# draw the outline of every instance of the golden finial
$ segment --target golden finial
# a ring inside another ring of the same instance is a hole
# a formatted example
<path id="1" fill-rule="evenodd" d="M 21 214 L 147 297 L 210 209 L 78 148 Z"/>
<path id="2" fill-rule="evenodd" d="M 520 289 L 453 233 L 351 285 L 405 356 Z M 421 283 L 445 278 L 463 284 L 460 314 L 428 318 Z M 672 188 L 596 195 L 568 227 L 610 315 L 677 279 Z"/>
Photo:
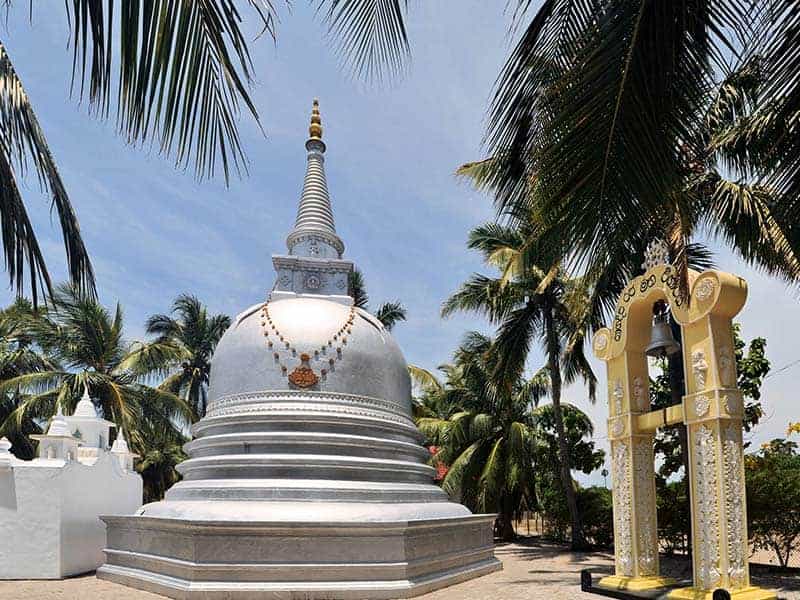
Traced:
<path id="1" fill-rule="evenodd" d="M 317 139 L 321 140 L 323 131 L 321 123 L 321 118 L 319 108 L 319 102 L 316 98 L 313 100 L 311 122 L 309 128 L 309 134 L 311 139 Z"/>

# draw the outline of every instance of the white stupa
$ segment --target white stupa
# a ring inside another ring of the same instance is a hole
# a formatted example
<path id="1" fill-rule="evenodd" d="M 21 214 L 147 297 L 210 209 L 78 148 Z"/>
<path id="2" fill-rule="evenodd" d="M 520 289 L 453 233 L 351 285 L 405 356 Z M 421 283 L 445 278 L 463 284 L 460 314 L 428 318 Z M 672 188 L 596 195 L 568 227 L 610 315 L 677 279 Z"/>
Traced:
<path id="1" fill-rule="evenodd" d="M 108 535 L 107 563 L 97 571 L 99 577 L 178 598 L 308 598 L 393 598 L 413 596 L 501 568 L 493 553 L 493 515 L 473 515 L 463 506 L 453 502 L 433 483 L 434 469 L 426 463 L 429 455 L 411 418 L 410 380 L 404 358 L 394 339 L 372 315 L 354 306 L 347 287 L 354 264 L 342 258 L 344 245 L 336 232 L 324 171 L 325 150 L 318 104 L 315 100 L 307 144 L 308 163 L 295 226 L 287 238 L 288 254 L 272 257 L 278 278 L 267 298 L 238 315 L 218 345 L 213 359 L 207 415 L 193 427 L 194 438 L 185 448 L 190 457 L 177 468 L 184 478 L 169 490 L 164 501 L 143 506 L 134 516 L 105 517 Z"/>

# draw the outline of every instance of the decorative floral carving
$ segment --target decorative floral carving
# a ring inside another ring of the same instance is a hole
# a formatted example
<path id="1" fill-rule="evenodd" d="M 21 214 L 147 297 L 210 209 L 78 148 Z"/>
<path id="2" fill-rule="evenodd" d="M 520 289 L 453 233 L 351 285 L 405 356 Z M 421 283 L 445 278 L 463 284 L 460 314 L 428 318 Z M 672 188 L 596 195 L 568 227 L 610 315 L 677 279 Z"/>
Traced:
<path id="1" fill-rule="evenodd" d="M 715 283 L 713 279 L 709 277 L 704 277 L 696 286 L 694 292 L 695 298 L 701 301 L 705 301 L 712 297 L 715 290 Z"/>
<path id="2" fill-rule="evenodd" d="M 733 415 L 737 414 L 737 401 L 735 397 L 730 395 L 725 395 L 723 398 L 723 405 L 725 410 L 728 415 Z"/>
<path id="3" fill-rule="evenodd" d="M 635 400 L 636 408 L 639 410 L 647 410 L 649 402 L 647 402 L 645 385 L 642 377 L 638 376 L 633 379 L 633 395 Z"/>
<path id="4" fill-rule="evenodd" d="M 293 248 L 296 245 L 308 241 L 313 244 L 316 243 L 331 244 L 336 250 L 340 256 L 344 250 L 344 246 L 341 240 L 335 235 L 326 235 L 302 233 L 289 234 L 291 235 L 287 239 L 287 245 Z"/>
<path id="5" fill-rule="evenodd" d="M 707 414 L 710 408 L 711 402 L 707 396 L 703 395 L 695 398 L 694 404 L 695 406 L 695 411 L 698 417 L 702 417 Z"/>
<path id="6" fill-rule="evenodd" d="M 734 367 L 734 358 L 730 347 L 724 346 L 719 349 L 718 355 L 718 359 L 720 370 L 720 375 L 723 386 L 735 386 Z"/>
<path id="7" fill-rule="evenodd" d="M 634 483 L 637 495 L 638 540 L 638 576 L 646 576 L 657 575 L 657 543 L 655 521 L 656 517 L 655 510 L 654 477 L 653 468 L 652 442 L 649 438 L 636 441 L 633 447 L 634 475 L 635 479 Z"/>
<path id="8" fill-rule="evenodd" d="M 653 240 L 649 243 L 645 252 L 642 268 L 647 271 L 657 266 L 665 264 L 669 264 L 669 249 L 665 241 L 657 238 Z"/>
<path id="9" fill-rule="evenodd" d="M 236 417 L 246 414 L 265 414 L 273 412 L 280 413 L 295 411 L 299 413 L 341 414 L 349 416 L 364 416 L 372 419 L 387 420 L 399 423 L 404 426 L 413 428 L 413 421 L 407 417 L 397 416 L 385 411 L 364 409 L 356 407 L 344 406 L 337 403 L 325 404 L 314 404 L 310 403 L 300 405 L 291 402 L 281 403 L 267 403 L 239 406 L 215 411 L 214 416 L 231 417 Z"/>
<path id="10" fill-rule="evenodd" d="M 610 430 L 611 435 L 616 437 L 621 436 L 625 429 L 624 423 L 622 419 L 618 419 L 613 421 L 611 425 Z"/>
<path id="11" fill-rule="evenodd" d="M 706 386 L 706 376 L 708 368 L 708 364 L 705 359 L 705 354 L 703 350 L 697 350 L 692 353 L 692 366 L 695 383 L 697 390 L 704 390 Z"/>
<path id="12" fill-rule="evenodd" d="M 288 286 L 291 284 L 292 280 L 291 276 L 285 273 L 280 277 L 280 281 L 283 286 Z"/>
<path id="13" fill-rule="evenodd" d="M 347 284 L 344 278 L 340 278 L 336 283 L 336 287 L 341 290 L 345 288 Z"/>
<path id="14" fill-rule="evenodd" d="M 615 551 L 617 566 L 617 574 L 624 576 L 633 576 L 632 546 L 631 539 L 631 518 L 632 514 L 631 505 L 631 494 L 629 473 L 630 469 L 630 457 L 627 444 L 620 442 L 615 442 L 613 449 L 612 466 L 613 488 L 612 492 L 613 498 L 613 508 L 615 527 Z"/>
<path id="15" fill-rule="evenodd" d="M 731 585 L 738 588 L 747 586 L 747 567 L 744 546 L 744 512 L 743 505 L 744 485 L 742 475 L 742 462 L 741 431 L 739 427 L 731 424 L 724 429 L 723 436 L 723 452 L 725 483 L 725 496 L 727 535 L 728 575 Z"/>
<path id="16" fill-rule="evenodd" d="M 317 290 L 321 288 L 323 284 L 323 280 L 319 274 L 313 273 L 309 273 L 305 279 L 305 287 L 310 290 Z"/>
<path id="17" fill-rule="evenodd" d="M 397 403 L 374 397 L 334 392 L 319 392 L 312 390 L 284 390 L 279 391 L 265 390 L 261 391 L 232 394 L 221 397 L 208 404 L 207 416 L 218 416 L 220 410 L 227 410 L 228 415 L 239 407 L 262 406 L 284 406 L 285 404 L 319 406 L 333 403 L 348 407 L 357 406 L 384 411 L 388 411 L 403 417 L 406 421 L 410 421 L 405 412 Z"/>
<path id="18" fill-rule="evenodd" d="M 614 386 L 613 394 L 615 401 L 615 414 L 621 414 L 623 409 L 623 405 L 624 391 L 621 379 L 616 379 Z"/>
<path id="19" fill-rule="evenodd" d="M 609 341 L 608 334 L 604 332 L 599 332 L 601 333 L 596 334 L 594 338 L 594 346 L 597 351 L 601 351 L 607 348 Z"/>
<path id="20" fill-rule="evenodd" d="M 697 572 L 699 586 L 705 590 L 714 590 L 720 583 L 719 557 L 719 523 L 717 499 L 716 446 L 713 431 L 704 424 L 696 430 L 694 444 L 694 479 L 696 495 L 695 506 L 695 518 L 700 546 L 697 552 L 698 567 Z"/>

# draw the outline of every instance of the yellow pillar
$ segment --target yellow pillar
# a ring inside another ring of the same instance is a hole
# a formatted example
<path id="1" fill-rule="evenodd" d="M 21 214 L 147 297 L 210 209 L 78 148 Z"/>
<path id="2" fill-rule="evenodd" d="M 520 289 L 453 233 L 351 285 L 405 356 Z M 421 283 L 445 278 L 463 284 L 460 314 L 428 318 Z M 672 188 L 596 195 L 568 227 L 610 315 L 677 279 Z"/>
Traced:
<path id="1" fill-rule="evenodd" d="M 776 598 L 774 592 L 750 586 L 748 561 L 749 551 L 746 516 L 742 434 L 744 408 L 742 393 L 738 391 L 731 319 L 738 311 L 736 297 L 731 291 L 737 284 L 730 275 L 717 273 L 715 277 L 705 276 L 695 284 L 693 300 L 698 304 L 711 303 L 711 309 L 699 318 L 686 324 L 683 330 L 684 364 L 687 392 L 683 399 L 684 416 L 689 438 L 692 530 L 693 534 L 693 587 L 671 591 L 670 598 L 699 600 L 712 598 L 714 589 L 723 588 L 737 600 L 768 600 Z"/>
<path id="2" fill-rule="evenodd" d="M 670 578 L 659 577 L 659 564 L 653 448 L 653 431 L 637 431 L 637 416 L 649 409 L 649 381 L 646 358 L 643 352 L 626 352 L 608 361 L 609 387 L 609 411 L 608 430 L 611 443 L 611 463 L 615 550 L 615 574 L 600 580 L 598 585 L 611 589 L 621 589 L 634 591 L 658 588 L 674 583 Z"/>

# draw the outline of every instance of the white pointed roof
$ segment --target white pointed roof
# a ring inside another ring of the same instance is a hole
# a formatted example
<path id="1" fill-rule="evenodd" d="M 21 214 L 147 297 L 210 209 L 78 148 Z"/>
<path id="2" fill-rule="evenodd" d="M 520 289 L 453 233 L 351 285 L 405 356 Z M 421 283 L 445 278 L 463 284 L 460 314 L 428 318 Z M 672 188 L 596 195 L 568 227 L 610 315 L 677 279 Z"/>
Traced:
<path id="1" fill-rule="evenodd" d="M 115 426 L 115 423 L 102 418 L 99 415 L 96 407 L 89 394 L 88 385 L 85 385 L 83 394 L 72 415 L 65 417 L 67 424 L 71 423 L 83 427 L 92 422 L 103 425 L 106 429 Z"/>
<path id="2" fill-rule="evenodd" d="M 129 448 L 126 440 L 124 436 L 124 431 L 121 427 L 115 440 L 112 445 L 111 450 L 112 453 L 129 453 Z"/>
<path id="3" fill-rule="evenodd" d="M 12 445 L 10 441 L 5 437 L 0 438 L 0 439 L 0 470 L 6 470 L 12 468 L 12 464 L 16 457 L 9 451 Z"/>
<path id="4" fill-rule="evenodd" d="M 82 418 L 97 418 L 97 411 L 89 395 L 88 386 L 84 386 L 84 392 L 82 398 L 78 403 L 72 416 Z"/>
<path id="5" fill-rule="evenodd" d="M 62 412 L 60 402 L 56 414 L 51 421 L 46 435 L 49 437 L 73 437 L 69 429 L 68 424 Z"/>

